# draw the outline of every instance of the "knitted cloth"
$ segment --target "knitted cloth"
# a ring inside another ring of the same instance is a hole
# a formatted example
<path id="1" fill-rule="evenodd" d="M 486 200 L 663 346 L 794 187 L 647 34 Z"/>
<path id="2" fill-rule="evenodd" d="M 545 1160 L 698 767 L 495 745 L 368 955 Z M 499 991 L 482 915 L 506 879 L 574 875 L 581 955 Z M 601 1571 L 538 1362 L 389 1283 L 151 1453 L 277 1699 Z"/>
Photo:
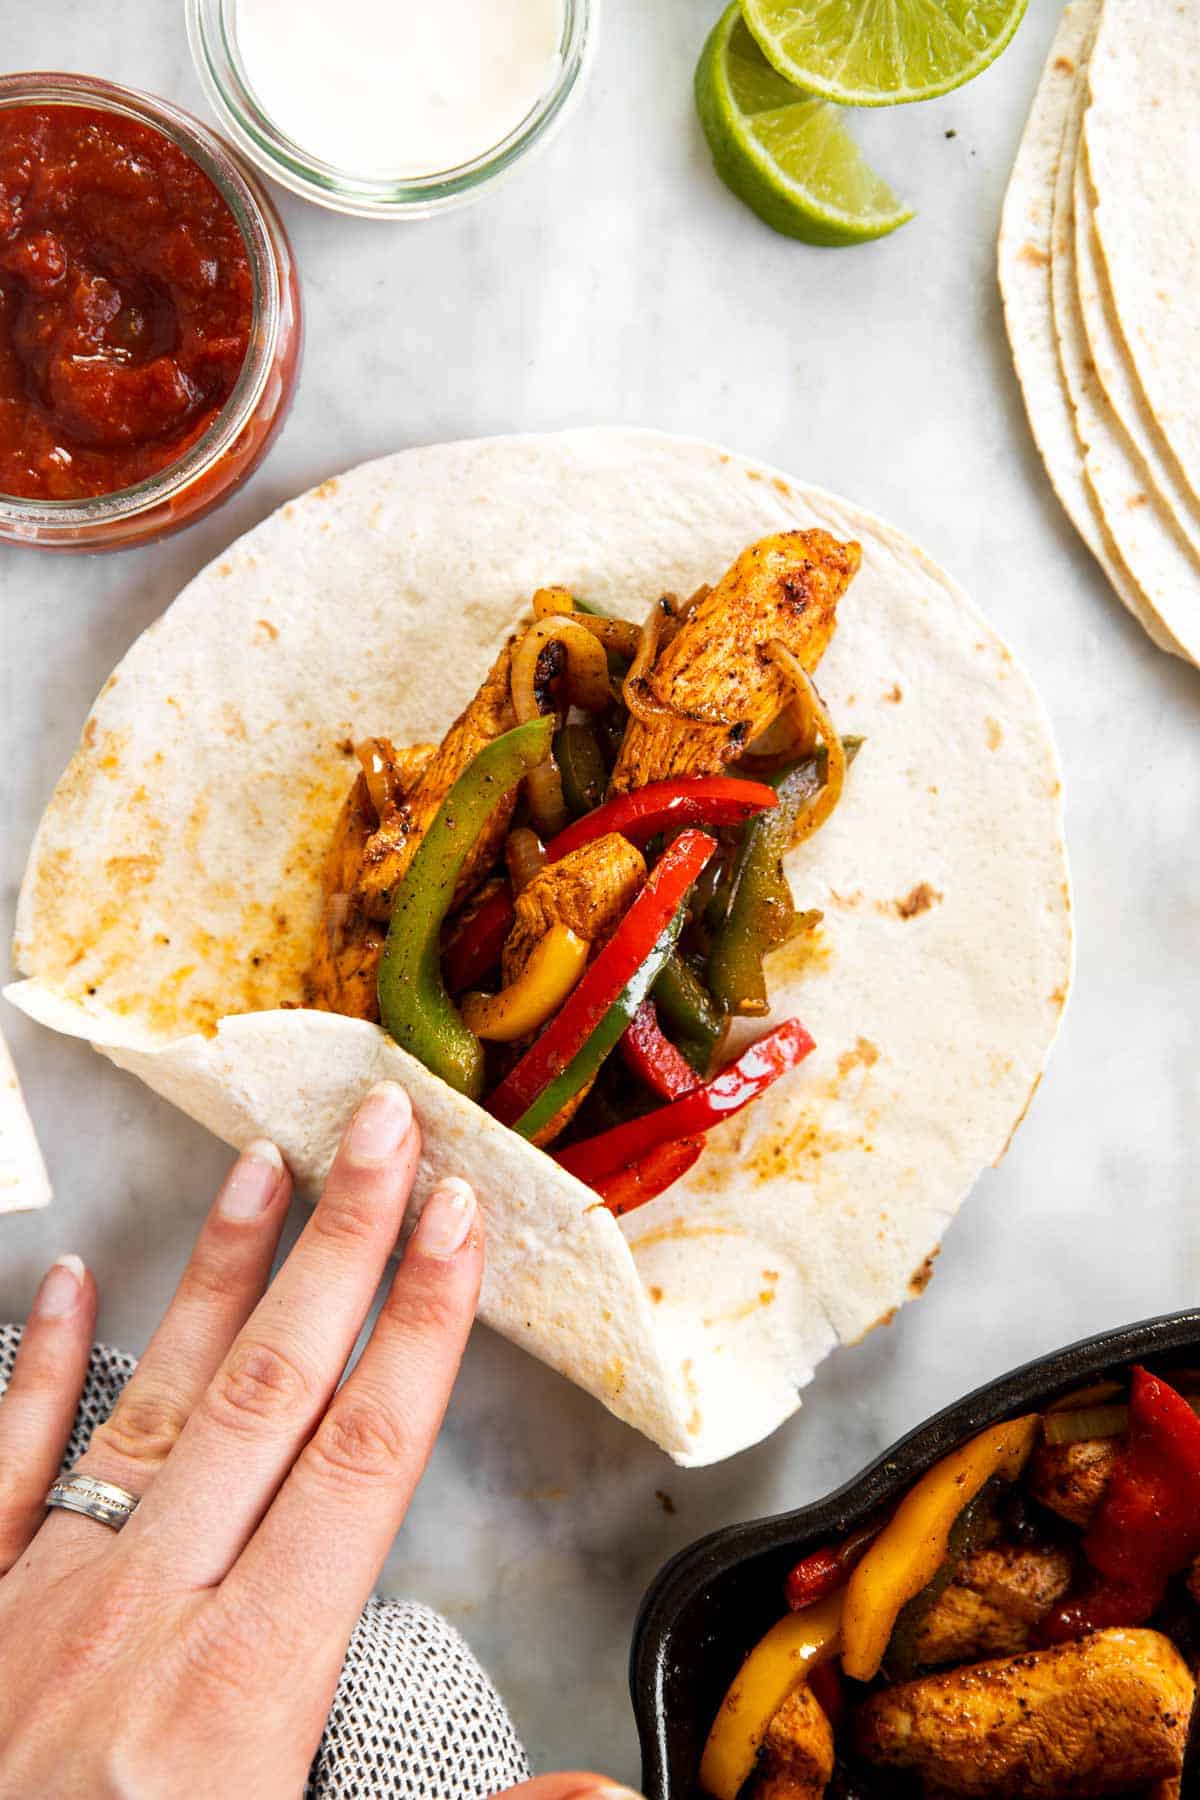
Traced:
<path id="1" fill-rule="evenodd" d="M 529 1764 L 503 1702 L 458 1632 L 435 1612 L 418 1603 L 374 1597 L 355 1626 L 324 1733 L 311 1770 L 305 1800 L 480 1800 L 529 1777 Z M 94 1347 L 64 1466 L 69 1470 L 82 1455 L 96 1426 L 108 1416 L 135 1365 L 130 1355 L 104 1346 Z M 0 1395 L 8 1384 L 21 1334 L 17 1327 L 0 1326 Z"/>

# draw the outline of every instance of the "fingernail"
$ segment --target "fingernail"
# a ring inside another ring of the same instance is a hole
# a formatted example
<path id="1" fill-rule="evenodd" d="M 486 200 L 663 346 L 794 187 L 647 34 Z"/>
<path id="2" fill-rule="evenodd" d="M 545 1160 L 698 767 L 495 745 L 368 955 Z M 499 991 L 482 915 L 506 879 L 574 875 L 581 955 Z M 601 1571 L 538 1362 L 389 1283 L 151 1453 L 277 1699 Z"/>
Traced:
<path id="1" fill-rule="evenodd" d="M 84 1263 L 77 1255 L 67 1254 L 57 1258 L 44 1278 L 34 1304 L 33 1312 L 43 1318 L 61 1318 L 74 1310 L 80 1298 L 85 1271 Z"/>
<path id="2" fill-rule="evenodd" d="M 277 1192 L 284 1170 L 283 1159 L 277 1147 L 267 1139 L 254 1140 L 245 1148 L 226 1178 L 219 1197 L 219 1210 L 226 1219 L 241 1222 L 247 1222 L 262 1216 Z"/>
<path id="3" fill-rule="evenodd" d="M 572 1796 L 570 1800 L 643 1800 L 642 1796 L 628 1787 L 610 1784 L 600 1787 L 583 1790 L 576 1796 Z"/>
<path id="4" fill-rule="evenodd" d="M 415 1246 L 420 1253 L 442 1260 L 450 1259 L 465 1243 L 476 1215 L 475 1195 L 468 1183 L 458 1177 L 449 1177 L 441 1181 L 430 1196 L 420 1217 L 414 1236 Z"/>
<path id="5" fill-rule="evenodd" d="M 396 1152 L 411 1126 L 412 1118 L 411 1104 L 405 1091 L 395 1082 L 381 1082 L 369 1092 L 359 1107 L 350 1127 L 346 1147 L 351 1160 L 360 1164 L 380 1164 Z"/>

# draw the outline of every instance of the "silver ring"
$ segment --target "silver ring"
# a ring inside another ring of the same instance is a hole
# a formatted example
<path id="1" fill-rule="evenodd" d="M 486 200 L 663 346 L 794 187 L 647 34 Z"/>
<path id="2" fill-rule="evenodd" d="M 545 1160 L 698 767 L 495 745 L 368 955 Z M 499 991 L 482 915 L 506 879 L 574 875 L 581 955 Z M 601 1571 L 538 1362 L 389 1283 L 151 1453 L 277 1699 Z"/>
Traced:
<path id="1" fill-rule="evenodd" d="M 56 1479 L 46 1497 L 45 1504 L 48 1509 L 58 1508 L 77 1513 L 120 1531 L 132 1516 L 139 1503 L 139 1497 L 117 1485 L 83 1473 L 71 1473 Z"/>

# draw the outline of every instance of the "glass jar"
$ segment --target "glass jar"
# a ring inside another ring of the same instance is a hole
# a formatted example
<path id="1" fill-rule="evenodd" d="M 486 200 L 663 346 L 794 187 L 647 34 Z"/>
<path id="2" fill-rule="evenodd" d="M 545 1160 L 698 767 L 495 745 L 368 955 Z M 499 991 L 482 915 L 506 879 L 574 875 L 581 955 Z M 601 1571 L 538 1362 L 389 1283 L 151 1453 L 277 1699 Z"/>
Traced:
<path id="1" fill-rule="evenodd" d="M 424 217 L 466 204 L 503 179 L 528 154 L 547 143 L 582 90 L 594 44 L 599 0 L 564 0 L 557 74 L 527 115 L 504 138 L 472 160 L 442 172 L 396 178 L 361 175 L 322 161 L 279 129 L 259 103 L 239 56 L 236 26 L 237 0 L 187 0 L 188 31 L 197 72 L 220 121 L 240 150 L 271 177 L 304 198 L 331 209 L 362 217 L 400 219 Z"/>
<path id="2" fill-rule="evenodd" d="M 0 540 L 57 550 L 98 551 L 138 545 L 192 522 L 217 504 L 258 465 L 286 414 L 296 382 L 302 335 L 300 298 L 291 248 L 282 223 L 261 185 L 221 139 L 180 109 L 156 97 L 90 77 L 39 73 L 0 76 L 0 108 L 67 105 L 115 113 L 160 132 L 207 174 L 231 213 L 245 245 L 253 289 L 250 337 L 245 360 L 228 399 L 207 428 L 174 462 L 138 483 L 99 496 L 59 501 L 0 494 Z"/>

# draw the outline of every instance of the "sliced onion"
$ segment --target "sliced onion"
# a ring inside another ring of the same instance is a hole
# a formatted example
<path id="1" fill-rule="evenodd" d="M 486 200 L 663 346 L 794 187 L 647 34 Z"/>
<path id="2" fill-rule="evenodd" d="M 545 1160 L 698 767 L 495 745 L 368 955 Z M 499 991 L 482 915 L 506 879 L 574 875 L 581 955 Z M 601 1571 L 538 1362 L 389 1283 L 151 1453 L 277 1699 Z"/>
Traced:
<path id="1" fill-rule="evenodd" d="M 838 803 L 844 786 L 847 764 L 845 748 L 826 707 L 809 675 L 793 652 L 780 639 L 771 639 L 766 646 L 767 652 L 780 671 L 793 685 L 796 697 L 792 704 L 806 709 L 815 727 L 814 744 L 818 735 L 825 746 L 827 760 L 826 779 L 810 805 L 800 814 L 792 839 L 792 848 L 814 834 L 828 819 Z"/>
<path id="2" fill-rule="evenodd" d="M 514 710 L 519 724 L 541 716 L 536 686 L 539 655 L 553 642 L 562 643 L 566 656 L 566 687 L 570 702 L 596 713 L 607 707 L 611 698 L 606 653 L 599 639 L 583 627 L 577 616 L 558 613 L 539 619 L 524 633 L 513 654 L 510 685 Z M 562 793 L 561 772 L 552 753 L 525 777 L 533 821 L 544 839 L 563 831 L 571 818 Z"/>
<path id="3" fill-rule="evenodd" d="M 1128 1406 L 1120 1404 L 1110 1404 L 1049 1413 L 1043 1419 L 1044 1440 L 1050 1445 L 1061 1446 L 1089 1440 L 1110 1439 L 1124 1434 L 1128 1427 Z"/>
<path id="4" fill-rule="evenodd" d="M 628 620 L 607 618 L 594 615 L 578 614 L 574 617 L 580 625 L 599 640 L 603 647 L 631 660 L 636 656 L 641 640 L 642 628 Z"/>
<path id="5" fill-rule="evenodd" d="M 666 618 L 661 606 L 656 604 L 641 630 L 637 651 L 622 685 L 622 696 L 629 714 L 644 724 L 666 721 L 678 724 L 681 716 L 656 698 L 649 690 L 646 678 L 655 661 Z"/>
<path id="6" fill-rule="evenodd" d="M 508 834 L 505 851 L 506 861 L 514 894 L 522 892 L 546 863 L 546 850 L 542 841 L 534 831 L 527 827 L 518 827 Z"/>
<path id="7" fill-rule="evenodd" d="M 595 635 L 585 629 L 577 616 L 559 613 L 540 618 L 524 633 L 513 654 L 511 688 L 518 724 L 540 716 L 536 688 L 537 663 L 542 651 L 553 642 L 561 643 L 566 654 L 566 688 L 571 702 L 592 713 L 606 709 L 610 699 L 608 668 L 604 648 Z"/>
<path id="8" fill-rule="evenodd" d="M 367 738 L 357 748 L 356 753 L 362 769 L 371 802 L 377 818 L 382 820 L 394 800 L 394 774 L 390 763 L 379 747 L 379 739 Z"/>

